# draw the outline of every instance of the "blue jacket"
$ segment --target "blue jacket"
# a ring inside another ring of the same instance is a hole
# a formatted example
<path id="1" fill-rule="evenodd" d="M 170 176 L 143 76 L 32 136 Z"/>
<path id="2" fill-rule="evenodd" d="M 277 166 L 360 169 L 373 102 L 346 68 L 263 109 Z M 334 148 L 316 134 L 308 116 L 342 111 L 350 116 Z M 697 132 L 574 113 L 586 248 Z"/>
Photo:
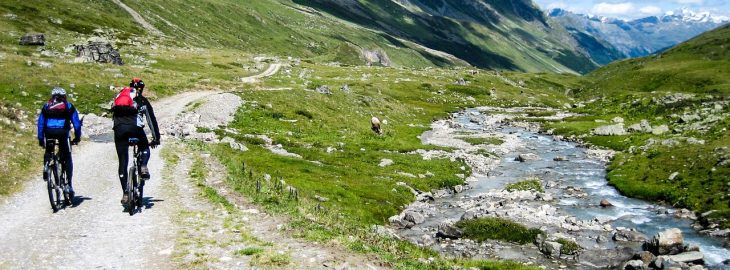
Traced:
<path id="1" fill-rule="evenodd" d="M 43 140 L 45 137 L 45 129 L 63 129 L 70 132 L 70 125 L 73 124 L 75 138 L 81 138 L 81 122 L 79 118 L 78 113 L 74 106 L 70 102 L 66 102 L 66 111 L 59 115 L 58 113 L 54 114 L 49 113 L 48 104 L 44 105 L 38 117 L 37 126 L 37 134 L 38 140 Z"/>

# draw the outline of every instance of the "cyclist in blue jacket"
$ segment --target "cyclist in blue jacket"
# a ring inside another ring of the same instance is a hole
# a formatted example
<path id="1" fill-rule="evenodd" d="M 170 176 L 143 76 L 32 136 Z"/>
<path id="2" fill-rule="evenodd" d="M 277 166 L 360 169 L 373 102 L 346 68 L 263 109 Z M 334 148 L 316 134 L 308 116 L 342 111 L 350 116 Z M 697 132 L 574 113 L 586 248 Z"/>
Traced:
<path id="1" fill-rule="evenodd" d="M 45 143 L 47 139 L 57 139 L 60 152 L 59 158 L 66 171 L 68 186 L 67 192 L 73 197 L 74 191 L 72 186 L 73 166 L 71 151 L 71 144 L 75 145 L 80 142 L 82 124 L 80 120 L 76 109 L 67 99 L 65 89 L 58 87 L 54 87 L 51 93 L 51 97 L 48 102 L 44 105 L 38 117 L 37 126 L 37 136 L 39 145 L 47 150 L 44 159 L 44 163 L 47 162 L 53 149 L 46 148 Z M 70 133 L 71 125 L 73 125 L 74 131 L 74 139 L 70 142 Z"/>

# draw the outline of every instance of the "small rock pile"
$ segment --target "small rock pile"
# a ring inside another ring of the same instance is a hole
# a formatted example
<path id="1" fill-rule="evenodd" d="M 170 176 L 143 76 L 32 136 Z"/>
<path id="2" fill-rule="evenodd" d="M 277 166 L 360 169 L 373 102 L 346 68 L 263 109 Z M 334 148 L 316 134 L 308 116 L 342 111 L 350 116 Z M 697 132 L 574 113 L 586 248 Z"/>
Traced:
<path id="1" fill-rule="evenodd" d="M 77 52 L 77 62 L 96 63 L 109 63 L 119 65 L 124 65 L 119 52 L 113 48 L 113 47 L 109 42 L 101 41 L 88 41 L 88 43 L 84 45 L 74 45 Z"/>
<path id="2" fill-rule="evenodd" d="M 672 228 L 659 233 L 649 240 L 644 243 L 644 251 L 638 253 L 634 255 L 633 259 L 625 263 L 622 269 L 630 270 L 647 269 L 683 269 L 698 270 L 707 269 L 704 265 L 704 256 L 697 246 L 688 246 L 684 244 L 684 239 L 681 231 L 676 228 Z"/>

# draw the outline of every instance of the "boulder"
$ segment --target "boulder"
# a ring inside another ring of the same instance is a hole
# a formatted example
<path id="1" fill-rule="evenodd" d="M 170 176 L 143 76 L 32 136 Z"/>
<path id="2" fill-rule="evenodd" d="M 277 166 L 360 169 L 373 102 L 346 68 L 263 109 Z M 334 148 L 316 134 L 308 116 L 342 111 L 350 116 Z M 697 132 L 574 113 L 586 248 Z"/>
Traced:
<path id="1" fill-rule="evenodd" d="M 459 228 L 452 224 L 448 223 L 443 223 L 438 226 L 438 230 L 436 236 L 440 238 L 451 239 L 458 239 L 462 237 L 463 235 L 463 231 Z"/>
<path id="2" fill-rule="evenodd" d="M 110 43 L 103 41 L 90 41 L 84 45 L 76 45 L 74 46 L 77 52 L 77 58 L 79 62 L 95 63 L 109 63 L 119 65 L 124 65 L 119 52 L 113 48 L 113 47 Z"/>
<path id="3" fill-rule="evenodd" d="M 623 242 L 643 242 L 647 240 L 648 238 L 647 236 L 639 232 L 631 230 L 625 229 L 623 230 L 618 230 L 614 233 L 613 238 L 614 241 Z"/>
<path id="4" fill-rule="evenodd" d="M 652 132 L 652 128 L 648 121 L 645 119 L 641 119 L 640 123 L 634 124 L 628 127 L 628 131 L 631 132 L 635 132 L 650 133 Z"/>
<path id="5" fill-rule="evenodd" d="M 381 160 L 378 166 L 381 167 L 386 167 L 391 165 L 395 162 L 393 160 L 389 159 L 381 159 Z"/>
<path id="6" fill-rule="evenodd" d="M 529 153 L 525 153 L 527 154 L 522 154 L 518 155 L 515 159 L 515 161 L 524 162 L 532 160 L 539 160 L 539 156 L 538 156 L 535 154 Z"/>
<path id="7" fill-rule="evenodd" d="M 606 199 L 602 199 L 599 204 L 600 206 L 605 208 L 606 207 L 611 207 L 614 205 L 611 203 Z"/>
<path id="8" fill-rule="evenodd" d="M 44 46 L 45 44 L 45 38 L 44 34 L 27 34 L 23 36 L 22 36 L 19 41 L 19 45 L 32 46 Z"/>
<path id="9" fill-rule="evenodd" d="M 683 236 L 681 231 L 677 228 L 673 228 L 660 232 L 651 239 L 652 240 L 646 242 L 646 249 L 651 252 L 658 255 L 673 255 L 678 254 L 684 251 L 683 240 Z"/>
<path id="10" fill-rule="evenodd" d="M 622 123 L 618 123 L 618 124 L 602 126 L 595 129 L 594 129 L 593 133 L 594 135 L 605 136 L 609 136 L 624 135 L 628 134 L 624 128 L 624 124 Z"/>
<path id="11" fill-rule="evenodd" d="M 344 84 L 344 85 L 340 87 L 340 90 L 343 92 L 348 94 L 351 93 L 351 90 L 348 84 Z"/>

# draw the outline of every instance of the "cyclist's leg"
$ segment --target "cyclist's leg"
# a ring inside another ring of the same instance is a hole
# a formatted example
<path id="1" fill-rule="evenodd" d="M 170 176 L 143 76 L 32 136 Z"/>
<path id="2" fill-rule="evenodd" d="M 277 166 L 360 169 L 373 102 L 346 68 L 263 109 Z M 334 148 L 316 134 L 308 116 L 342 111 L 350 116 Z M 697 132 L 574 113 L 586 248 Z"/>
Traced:
<path id="1" fill-rule="evenodd" d="M 124 193 L 126 193 L 127 182 L 128 176 L 127 170 L 128 158 L 128 145 L 129 133 L 126 128 L 122 124 L 114 129 L 115 135 L 115 146 L 119 162 L 118 171 L 121 186 Z"/>
<path id="2" fill-rule="evenodd" d="M 150 157 L 150 149 L 149 142 L 143 129 L 142 128 L 138 128 L 137 133 L 138 138 L 140 138 L 140 141 L 138 145 L 141 156 L 142 169 L 143 173 L 143 177 L 148 178 L 150 177 L 148 168 L 147 167 Z"/>

